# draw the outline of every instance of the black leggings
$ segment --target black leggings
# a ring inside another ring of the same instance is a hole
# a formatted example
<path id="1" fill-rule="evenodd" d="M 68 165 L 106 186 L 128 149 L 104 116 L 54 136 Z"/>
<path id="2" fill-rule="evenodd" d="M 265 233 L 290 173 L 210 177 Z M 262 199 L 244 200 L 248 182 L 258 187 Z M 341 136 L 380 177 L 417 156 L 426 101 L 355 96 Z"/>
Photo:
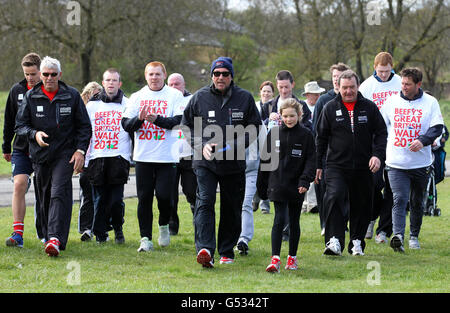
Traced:
<path id="1" fill-rule="evenodd" d="M 280 255 L 281 249 L 282 239 L 282 235 L 283 229 L 286 223 L 285 219 L 288 211 L 289 221 L 289 256 L 296 256 L 298 248 L 300 237 L 300 219 L 301 209 L 304 197 L 304 194 L 301 194 L 301 199 L 297 201 L 287 202 L 283 201 L 283 202 L 274 201 L 275 214 L 274 219 L 271 236 L 272 248 L 272 255 Z"/>
<path id="2" fill-rule="evenodd" d="M 171 203 L 173 197 L 176 174 L 176 163 L 156 163 L 136 162 L 135 168 L 136 172 L 136 184 L 138 200 L 138 205 L 137 212 L 141 237 L 148 237 L 151 241 L 152 237 L 153 214 L 152 210 L 154 193 L 158 202 L 159 218 L 158 223 L 160 226 L 169 224 L 171 209 Z"/>

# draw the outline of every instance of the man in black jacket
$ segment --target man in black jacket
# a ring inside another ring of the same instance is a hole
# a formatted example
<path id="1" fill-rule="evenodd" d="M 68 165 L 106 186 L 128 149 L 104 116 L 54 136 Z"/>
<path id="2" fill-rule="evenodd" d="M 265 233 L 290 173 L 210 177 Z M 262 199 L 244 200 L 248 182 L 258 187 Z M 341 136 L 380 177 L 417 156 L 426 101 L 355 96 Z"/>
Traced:
<path id="1" fill-rule="evenodd" d="M 312 121 L 313 135 L 315 138 L 316 134 L 317 123 L 320 115 L 326 103 L 332 100 L 339 92 L 338 78 L 344 71 L 350 69 L 346 64 L 342 63 L 333 64 L 330 68 L 331 78 L 332 78 L 333 88 L 324 94 L 321 95 L 317 101 L 315 106 L 315 110 Z M 317 202 L 319 213 L 320 224 L 322 231 L 321 235 L 324 235 L 325 227 L 325 215 L 323 203 L 323 197 L 326 191 L 326 186 L 325 182 L 326 172 L 325 165 L 322 171 L 322 180 L 315 179 L 315 185 L 317 186 L 315 189 Z"/>
<path id="2" fill-rule="evenodd" d="M 350 210 L 350 239 L 348 250 L 352 255 L 364 255 L 365 244 L 364 239 L 369 222 L 372 202 L 372 173 L 376 172 L 385 156 L 387 137 L 386 125 L 376 105 L 358 92 L 359 80 L 357 75 L 350 69 L 342 73 L 338 80 L 339 88 L 339 95 L 325 105 L 318 122 L 316 142 L 317 148 L 317 171 L 316 178 L 321 179 L 322 171 L 324 167 L 323 158 L 326 152 L 326 167 L 327 171 L 326 180 L 327 189 L 324 197 L 325 219 L 325 236 L 326 248 L 323 254 L 334 255 L 340 255 L 345 242 L 345 195 L 349 194 Z"/>
<path id="3" fill-rule="evenodd" d="M 16 116 L 20 105 L 27 91 L 35 86 L 40 80 L 39 66 L 41 61 L 40 56 L 35 53 L 28 53 L 22 60 L 21 64 L 25 78 L 21 82 L 17 83 L 12 87 L 8 96 L 5 109 L 2 147 L 4 160 L 11 162 L 14 187 L 12 198 L 13 232 L 6 240 L 6 245 L 9 246 L 23 247 L 24 220 L 26 212 L 26 208 L 25 195 L 28 190 L 30 182 L 30 176 L 33 172 L 32 163 L 29 154 L 28 141 L 25 136 L 15 136 L 14 129 Z M 39 224 L 39 215 L 35 215 L 37 234 L 39 238 L 43 237 Z M 13 152 L 11 149 L 11 143 L 13 140 Z"/>
<path id="4" fill-rule="evenodd" d="M 295 82 L 292 73 L 286 70 L 282 70 L 277 73 L 276 78 L 276 83 L 279 94 L 277 97 L 271 100 L 264 104 L 261 108 L 261 118 L 267 126 L 270 122 L 278 124 L 276 125 L 281 125 L 281 118 L 278 112 L 279 104 L 281 101 L 289 98 L 293 98 L 297 100 L 302 106 L 303 115 L 300 123 L 312 131 L 311 117 L 311 113 L 308 108 L 305 102 L 299 99 L 293 94 L 293 90 L 295 86 Z"/>
<path id="5" fill-rule="evenodd" d="M 46 241 L 45 252 L 50 256 L 58 256 L 60 251 L 65 249 L 68 239 L 72 209 L 72 174 L 80 172 L 84 164 L 84 156 L 88 148 L 91 132 L 91 126 L 85 106 L 77 90 L 60 81 L 61 75 L 60 61 L 46 56 L 41 63 L 40 69 L 42 82 L 33 87 L 26 95 L 17 115 L 15 130 L 17 134 L 26 136 L 29 140 L 30 152 L 36 177 L 38 198 L 40 205 L 39 210 L 42 218 L 41 225 L 44 237 Z"/>
<path id="6" fill-rule="evenodd" d="M 217 184 L 220 183 L 220 219 L 218 233 L 218 251 L 221 256 L 220 264 L 234 263 L 234 255 L 233 248 L 238 241 L 241 230 L 241 213 L 245 190 L 245 150 L 251 142 L 257 138 L 257 129 L 261 122 L 260 116 L 252 96 L 249 92 L 233 84 L 234 73 L 232 59 L 225 57 L 220 57 L 212 63 L 211 70 L 212 84 L 202 88 L 193 95 L 184 112 L 181 124 L 189 126 L 190 131 L 185 132 L 186 137 L 191 138 L 194 148 L 194 156 L 193 165 L 197 178 L 197 199 L 194 213 L 195 235 L 195 243 L 197 251 L 197 262 L 206 267 L 214 267 L 214 254 L 216 246 L 215 229 L 215 212 L 214 205 L 216 197 Z M 253 127 L 254 136 L 249 135 L 247 126 Z M 231 129 L 233 134 L 228 136 Z M 240 132 L 239 128 L 246 128 Z"/>

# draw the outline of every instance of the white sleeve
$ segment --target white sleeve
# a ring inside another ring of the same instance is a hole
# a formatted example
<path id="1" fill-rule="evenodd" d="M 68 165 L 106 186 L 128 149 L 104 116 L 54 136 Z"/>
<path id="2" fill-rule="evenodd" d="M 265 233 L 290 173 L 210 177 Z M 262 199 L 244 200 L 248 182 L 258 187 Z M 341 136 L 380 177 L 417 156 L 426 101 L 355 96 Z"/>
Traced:
<path id="1" fill-rule="evenodd" d="M 182 115 L 187 104 L 186 100 L 187 101 L 181 92 L 178 92 L 176 97 L 174 99 L 174 105 L 173 112 L 173 116 Z"/>
<path id="2" fill-rule="evenodd" d="M 385 104 L 381 107 L 380 112 L 385 122 L 387 128 L 389 131 L 390 121 L 389 116 L 392 105 L 392 101 L 390 101 L 388 100 L 393 98 L 395 97 L 391 97 L 389 98 L 388 98 Z"/>
<path id="3" fill-rule="evenodd" d="M 363 96 L 364 97 L 372 101 L 373 101 L 372 97 L 368 94 L 368 89 L 369 81 L 370 77 L 363 82 L 362 82 L 359 88 L 359 91 Z"/>
<path id="4" fill-rule="evenodd" d="M 124 109 L 123 117 L 126 118 L 132 118 L 138 115 L 139 113 L 139 98 L 137 93 L 135 93 L 131 95 L 131 96 L 126 102 L 125 111 Z"/>
<path id="5" fill-rule="evenodd" d="M 444 125 L 444 123 L 442 115 L 438 101 L 433 97 L 431 103 L 431 114 L 432 114 L 430 122 L 430 127 L 441 124 Z"/>

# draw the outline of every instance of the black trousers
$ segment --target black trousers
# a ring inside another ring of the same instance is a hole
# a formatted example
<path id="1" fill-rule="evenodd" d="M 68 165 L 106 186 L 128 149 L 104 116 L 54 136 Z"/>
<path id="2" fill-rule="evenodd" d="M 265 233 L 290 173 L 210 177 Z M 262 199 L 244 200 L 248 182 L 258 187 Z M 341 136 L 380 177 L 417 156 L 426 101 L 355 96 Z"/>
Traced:
<path id="1" fill-rule="evenodd" d="M 349 220 L 350 240 L 348 250 L 350 252 L 353 245 L 352 240 L 360 240 L 363 251 L 366 245 L 364 240 L 367 229 L 370 222 L 372 202 L 373 182 L 372 173 L 368 170 L 348 170 L 332 168 L 327 168 L 326 183 L 327 187 L 324 199 L 324 205 L 326 213 L 325 228 L 325 244 L 329 241 L 331 237 L 335 237 L 340 240 L 341 250 L 345 245 L 346 215 L 346 197 L 348 194 L 349 204 Z"/>
<path id="2" fill-rule="evenodd" d="M 124 184 L 106 184 L 99 186 L 93 186 L 94 209 L 93 232 L 100 241 L 106 240 L 107 236 L 107 231 L 111 229 L 109 227 L 111 224 L 115 231 L 122 230 L 122 226 L 124 222 L 124 205 L 123 201 L 124 189 Z"/>
<path id="3" fill-rule="evenodd" d="M 89 180 L 87 172 L 87 168 L 84 168 L 82 173 L 80 173 L 79 181 L 80 187 L 80 205 L 78 223 L 78 230 L 80 234 L 87 230 L 92 230 L 92 226 L 94 215 L 94 210 L 93 193 L 92 186 Z"/>
<path id="4" fill-rule="evenodd" d="M 62 156 L 50 163 L 40 164 L 33 164 L 36 177 L 37 193 L 39 200 L 39 206 L 41 229 L 46 241 L 55 236 L 60 242 L 60 249 L 64 250 L 68 240 L 72 211 L 73 196 L 72 191 L 72 184 L 73 164 L 69 164 L 70 156 Z"/>
<path id="5" fill-rule="evenodd" d="M 274 206 L 275 212 L 273 225 L 271 235 L 272 251 L 272 255 L 280 255 L 281 248 L 282 242 L 282 235 L 286 222 L 286 217 L 287 215 L 289 226 L 289 256 L 296 256 L 298 248 L 300 237 L 301 230 L 300 229 L 300 217 L 302 205 L 304 198 L 304 194 L 302 194 L 301 199 L 297 201 L 281 202 L 275 201 Z"/>
<path id="6" fill-rule="evenodd" d="M 174 193 L 170 219 L 169 224 L 169 228 L 172 233 L 177 234 L 179 230 L 179 226 L 178 207 L 179 196 L 178 187 L 181 181 L 182 190 L 190 206 L 193 215 L 194 211 L 196 198 L 197 180 L 194 171 L 192 167 L 192 160 L 180 159 L 180 163 L 177 165 L 176 180 L 175 189 Z"/>
<path id="7" fill-rule="evenodd" d="M 237 244 L 241 231 L 241 222 L 242 206 L 245 194 L 245 171 L 233 174 L 225 175 L 219 175 L 206 168 L 200 167 L 195 170 L 198 185 L 196 203 L 194 214 L 195 236 L 195 243 L 197 252 L 204 248 L 208 249 L 213 257 L 216 249 L 215 222 L 215 206 L 217 187 L 218 183 L 220 187 L 220 215 L 217 240 L 217 247 L 219 254 L 223 257 L 234 258 L 233 248 Z"/>
<path id="8" fill-rule="evenodd" d="M 158 163 L 136 162 L 135 168 L 136 176 L 136 183 L 138 203 L 137 213 L 141 237 L 148 237 L 151 241 L 152 237 L 153 211 L 152 210 L 154 194 L 158 202 L 159 218 L 158 224 L 161 226 L 169 224 L 173 194 L 175 189 L 176 167 L 176 163 Z"/>

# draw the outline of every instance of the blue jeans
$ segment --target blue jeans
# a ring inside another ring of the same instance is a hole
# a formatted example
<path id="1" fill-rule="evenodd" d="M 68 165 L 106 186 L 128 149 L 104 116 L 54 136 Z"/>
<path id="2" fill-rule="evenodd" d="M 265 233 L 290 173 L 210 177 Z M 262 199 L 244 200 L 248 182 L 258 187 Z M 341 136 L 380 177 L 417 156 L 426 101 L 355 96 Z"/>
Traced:
<path id="1" fill-rule="evenodd" d="M 395 235 L 399 234 L 404 238 L 406 219 L 406 210 L 409 200 L 410 204 L 410 236 L 418 237 L 421 228 L 426 190 L 428 179 L 429 179 L 430 167 L 419 168 L 415 169 L 397 169 L 386 166 L 393 195 L 393 205 L 392 212 L 393 234 Z"/>
<path id="2" fill-rule="evenodd" d="M 247 160 L 246 165 L 245 180 L 246 178 L 245 189 L 245 193 L 244 200 L 242 208 L 242 228 L 239 240 L 243 240 L 247 243 L 252 240 L 254 233 L 254 224 L 252 203 L 254 196 L 256 192 L 256 183 L 258 171 L 259 164 L 259 160 Z"/>

